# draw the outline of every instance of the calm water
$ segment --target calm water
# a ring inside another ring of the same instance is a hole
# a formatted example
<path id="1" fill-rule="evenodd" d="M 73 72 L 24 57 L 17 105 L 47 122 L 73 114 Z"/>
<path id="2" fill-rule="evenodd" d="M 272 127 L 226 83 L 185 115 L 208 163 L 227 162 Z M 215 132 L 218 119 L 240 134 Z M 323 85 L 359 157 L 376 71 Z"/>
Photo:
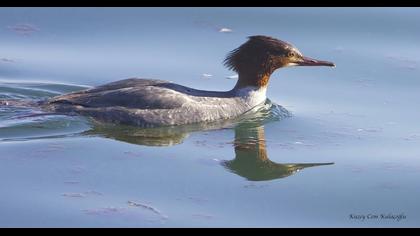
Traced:
<path id="1" fill-rule="evenodd" d="M 291 42 L 307 56 L 336 62 L 337 68 L 286 68 L 273 73 L 268 92 L 269 102 L 256 114 L 222 124 L 211 124 L 163 129 L 146 129 L 98 124 L 79 116 L 38 115 L 35 109 L 0 106 L 0 227 L 38 227 L 42 226 L 97 227 L 269 227 L 302 226 L 408 227 L 420 225 L 420 112 L 418 108 L 420 80 L 420 8 L 390 8 L 146 8 L 0 8 L 0 99 L 41 99 L 133 76 L 164 79 L 200 89 L 225 90 L 232 88 L 236 81 L 227 77 L 235 75 L 221 65 L 226 53 L 243 43 L 248 35 L 268 35 Z M 402 218 L 382 218 L 380 214 L 398 216 Z"/>

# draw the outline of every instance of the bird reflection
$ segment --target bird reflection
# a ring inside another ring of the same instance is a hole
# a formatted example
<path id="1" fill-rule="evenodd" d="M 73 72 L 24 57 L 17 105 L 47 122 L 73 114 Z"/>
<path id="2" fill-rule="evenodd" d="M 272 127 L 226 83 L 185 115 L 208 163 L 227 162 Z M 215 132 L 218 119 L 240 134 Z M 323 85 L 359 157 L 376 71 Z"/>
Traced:
<path id="1" fill-rule="evenodd" d="M 231 172 L 243 177 L 251 181 L 265 181 L 287 177 L 305 168 L 335 164 L 333 163 L 277 163 L 270 160 L 267 153 L 265 136 L 264 131 L 264 124 L 268 121 L 272 120 L 270 115 L 273 111 L 271 102 L 268 108 L 267 107 L 254 113 L 251 117 L 245 117 L 241 120 L 228 121 L 224 121 L 216 123 L 204 123 L 192 125 L 154 128 L 140 128 L 130 126 L 95 124 L 92 130 L 85 132 L 88 135 L 98 135 L 134 144 L 149 146 L 169 146 L 182 143 L 192 132 L 230 128 L 234 130 L 235 134 L 235 138 L 233 145 L 235 153 L 235 157 L 231 160 L 221 162 L 221 165 Z M 277 113 L 275 117 L 279 117 Z"/>
<path id="2" fill-rule="evenodd" d="M 232 160 L 222 162 L 222 165 L 230 171 L 251 181 L 264 181 L 287 177 L 305 168 L 332 164 L 334 163 L 278 163 L 271 161 L 268 157 L 264 132 L 264 126 L 250 127 L 246 127 L 246 125 L 238 125 L 235 129 L 235 138 L 234 142 L 235 158 Z"/>

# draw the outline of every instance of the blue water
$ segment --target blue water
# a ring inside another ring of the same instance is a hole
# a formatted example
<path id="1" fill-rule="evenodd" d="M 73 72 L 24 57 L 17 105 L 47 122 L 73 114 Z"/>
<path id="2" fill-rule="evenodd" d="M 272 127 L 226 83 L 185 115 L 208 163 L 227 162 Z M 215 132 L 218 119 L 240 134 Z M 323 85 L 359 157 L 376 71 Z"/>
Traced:
<path id="1" fill-rule="evenodd" d="M 0 99 L 42 99 L 133 76 L 168 80 L 198 89 L 215 90 L 230 90 L 237 80 L 226 78 L 235 74 L 221 65 L 225 55 L 245 41 L 247 36 L 261 34 L 292 42 L 304 55 L 334 62 L 337 68 L 313 67 L 286 68 L 276 71 L 271 78 L 268 93 L 271 102 L 255 117 L 248 117 L 228 123 L 154 130 L 112 125 L 99 125 L 85 117 L 52 115 L 40 116 L 36 109 L 0 106 L 0 227 L 7 227 L 324 227 L 418 227 L 420 220 L 418 199 L 420 195 L 420 130 L 419 126 L 420 48 L 420 8 L 0 8 Z M 383 214 L 402 218 L 381 218 Z"/>

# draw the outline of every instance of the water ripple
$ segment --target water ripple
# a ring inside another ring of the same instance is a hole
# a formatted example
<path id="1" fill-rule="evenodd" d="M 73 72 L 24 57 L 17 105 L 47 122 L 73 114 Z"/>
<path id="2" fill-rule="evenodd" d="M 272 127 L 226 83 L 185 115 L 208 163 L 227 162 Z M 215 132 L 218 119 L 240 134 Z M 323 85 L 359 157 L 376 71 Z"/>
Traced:
<path id="1" fill-rule="evenodd" d="M 35 108 L 16 106 L 0 106 L 0 141 L 17 141 L 68 136 L 78 134 L 90 128 L 90 126 L 86 119 L 82 117 L 53 114 L 43 112 Z M 9 82 L 0 82 L 0 100 L 5 99 L 11 99 L 35 101 L 44 99 L 64 93 L 87 88 L 84 86 L 48 83 L 28 82 L 21 83 Z"/>

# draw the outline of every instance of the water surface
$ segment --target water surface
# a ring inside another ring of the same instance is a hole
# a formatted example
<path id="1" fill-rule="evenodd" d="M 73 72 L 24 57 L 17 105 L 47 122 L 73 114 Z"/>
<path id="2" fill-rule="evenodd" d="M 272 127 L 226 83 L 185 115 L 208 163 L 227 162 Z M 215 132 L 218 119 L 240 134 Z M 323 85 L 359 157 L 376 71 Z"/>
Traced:
<path id="1" fill-rule="evenodd" d="M 418 100 L 420 53 L 419 8 L 0 8 L 0 99 L 42 99 L 133 76 L 168 80 L 198 89 L 229 90 L 235 85 L 234 73 L 223 67 L 222 62 L 226 53 L 243 43 L 248 35 L 268 35 L 291 42 L 307 56 L 336 62 L 337 68 L 286 68 L 273 73 L 268 92 L 269 101 L 256 113 L 230 122 L 167 128 L 147 129 L 101 124 L 84 117 L 56 115 L 40 115 L 41 111 L 22 107 L 0 107 L 0 226 L 5 227 L 243 227 L 342 227 L 419 227 L 420 167 L 420 137 Z M 381 218 L 381 214 L 405 217 L 400 219 Z"/>

